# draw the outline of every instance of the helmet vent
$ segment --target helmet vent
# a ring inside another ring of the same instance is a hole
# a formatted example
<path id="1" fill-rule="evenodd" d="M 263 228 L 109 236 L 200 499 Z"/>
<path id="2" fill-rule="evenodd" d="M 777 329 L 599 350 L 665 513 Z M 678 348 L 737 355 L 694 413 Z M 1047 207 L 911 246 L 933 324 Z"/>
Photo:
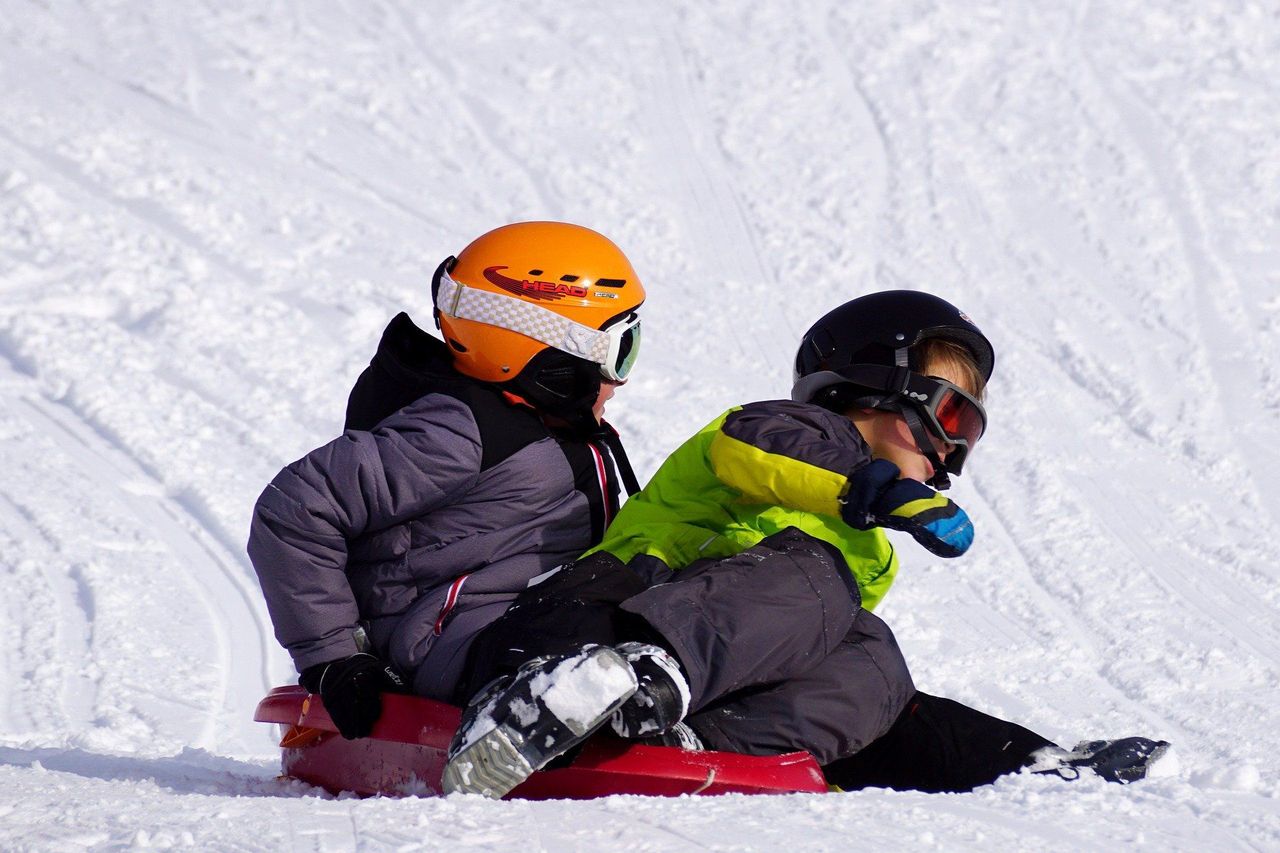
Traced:
<path id="1" fill-rule="evenodd" d="M 466 353 L 468 348 L 456 340 L 451 337 L 448 342 L 452 348 L 459 352 Z"/>
<path id="2" fill-rule="evenodd" d="M 566 274 L 560 277 L 560 281 L 571 283 L 576 282 L 579 278 L 579 276 L 572 274 Z"/>
<path id="3" fill-rule="evenodd" d="M 626 283 L 626 279 L 619 279 L 601 278 L 594 283 L 599 287 L 616 288 L 620 288 L 624 287 Z"/>
<path id="4" fill-rule="evenodd" d="M 531 269 L 528 274 L 536 276 L 542 275 L 544 271 L 540 269 Z"/>

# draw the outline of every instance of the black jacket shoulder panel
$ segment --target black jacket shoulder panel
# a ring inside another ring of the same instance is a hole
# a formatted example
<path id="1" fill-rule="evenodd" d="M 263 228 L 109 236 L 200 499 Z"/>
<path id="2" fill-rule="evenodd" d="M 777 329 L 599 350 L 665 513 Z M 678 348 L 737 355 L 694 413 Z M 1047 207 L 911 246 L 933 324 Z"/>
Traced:
<path id="1" fill-rule="evenodd" d="M 417 326 L 407 314 L 402 312 L 392 319 L 385 330 L 370 365 L 363 371 L 349 395 L 344 429 L 371 430 L 387 417 L 429 393 L 445 394 L 463 402 L 473 412 L 482 443 L 482 471 L 498 464 L 529 444 L 549 436 L 550 432 L 535 413 L 525 408 L 509 404 L 495 387 L 469 379 L 455 370 L 446 344 Z"/>
<path id="2" fill-rule="evenodd" d="M 370 430 L 387 417 L 432 390 L 443 374 L 452 373 L 448 351 L 444 343 L 417 327 L 408 315 L 402 312 L 392 319 L 384 331 L 373 359 L 357 380 L 349 396 L 344 429 Z"/>
<path id="3" fill-rule="evenodd" d="M 529 444 L 552 436 L 551 432 L 533 411 L 522 406 L 510 404 L 494 387 L 465 380 L 454 394 L 468 406 L 476 420 L 483 444 L 482 469 L 487 469 L 505 460 Z M 451 393 L 443 389 L 441 393 Z"/>

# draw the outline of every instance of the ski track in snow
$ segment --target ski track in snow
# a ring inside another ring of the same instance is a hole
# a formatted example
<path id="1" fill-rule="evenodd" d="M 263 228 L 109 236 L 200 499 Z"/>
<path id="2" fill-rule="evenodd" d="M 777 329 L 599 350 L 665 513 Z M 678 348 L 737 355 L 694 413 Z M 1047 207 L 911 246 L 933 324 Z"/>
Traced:
<path id="1" fill-rule="evenodd" d="M 7 849 L 558 849 L 735 850 L 1094 848 L 1271 849 L 1280 844 L 1280 687 L 1280 206 L 1280 17 L 1263 4 L 1210 2 L 1191 10 L 1158 4 L 818 3 L 792 8 L 746 0 L 622 8 L 579 3 L 344 3 L 34 4 L 0 0 L 0 605 L 7 642 L 0 649 L 0 847 Z M 923 688 L 1006 716 L 1062 741 L 1143 733 L 1175 741 L 1177 773 L 1129 787 L 1017 777 L 965 796 L 870 791 L 836 796 L 535 803 L 333 798 L 277 775 L 273 733 L 249 719 L 264 689 L 292 678 L 242 549 L 253 499 L 282 465 L 337 434 L 346 393 L 390 316 L 402 309 L 428 325 L 427 283 L 436 263 L 488 227 L 522 218 L 563 218 L 596 227 L 626 248 L 649 287 L 643 367 L 610 407 L 642 476 L 693 431 L 734 402 L 785 395 L 796 339 L 818 315 L 855 294 L 887 287 L 927 288 L 965 307 L 997 343 L 991 431 L 953 494 L 976 520 L 979 542 L 963 561 L 937 561 L 902 538 L 903 573 L 883 607 Z"/>
<path id="2" fill-rule="evenodd" d="M 271 628 L 259 593 L 245 574 L 241 557 L 231 555 L 179 498 L 167 496 L 163 487 L 111 439 L 94 430 L 89 419 L 38 396 L 24 397 L 5 395 L 6 408 L 22 419 L 66 457 L 71 467 L 87 479 L 90 493 L 126 508 L 139 528 L 160 540 L 170 561 L 169 571 L 185 572 L 207 615 L 200 627 L 213 637 L 212 672 L 221 681 L 214 690 L 212 708 L 182 695 L 157 695 L 155 700 L 179 706 L 178 730 L 163 733 L 200 747 L 220 746 L 243 752 L 262 737 L 242 719 L 244 708 L 255 703 L 272 681 L 265 664 L 270 658 Z M 63 599 L 74 599 L 72 607 L 58 607 L 59 615 L 73 614 L 84 628 L 66 628 L 65 634 L 91 634 L 94 624 L 93 587 L 72 565 Z M 88 728 L 94 721 L 88 709 L 95 705 L 93 692 L 74 689 L 81 676 L 75 676 L 64 692 L 66 703 L 83 707 L 67 715 L 70 730 Z M 68 660 L 93 658 L 91 643 L 76 643 Z M 147 673 L 134 674 L 133 690 L 146 694 Z M 222 743 L 223 727 L 240 732 L 241 741 Z M 163 620 L 165 614 L 137 612 L 137 616 Z M 195 727 L 187 715 L 195 715 Z"/>

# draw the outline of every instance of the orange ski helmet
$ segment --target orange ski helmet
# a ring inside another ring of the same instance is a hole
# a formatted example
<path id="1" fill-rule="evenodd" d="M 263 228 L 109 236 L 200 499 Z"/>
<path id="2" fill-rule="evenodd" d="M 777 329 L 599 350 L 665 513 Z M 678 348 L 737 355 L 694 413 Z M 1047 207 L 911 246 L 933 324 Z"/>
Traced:
<path id="1" fill-rule="evenodd" d="M 539 221 L 508 224 L 478 237 L 455 258 L 446 258 L 437 271 L 432 285 L 436 319 L 459 372 L 481 381 L 499 383 L 547 413 L 570 417 L 589 411 L 603 379 L 626 380 L 640 348 L 639 310 L 646 292 L 627 258 L 615 244 L 595 231 L 568 223 Z"/>

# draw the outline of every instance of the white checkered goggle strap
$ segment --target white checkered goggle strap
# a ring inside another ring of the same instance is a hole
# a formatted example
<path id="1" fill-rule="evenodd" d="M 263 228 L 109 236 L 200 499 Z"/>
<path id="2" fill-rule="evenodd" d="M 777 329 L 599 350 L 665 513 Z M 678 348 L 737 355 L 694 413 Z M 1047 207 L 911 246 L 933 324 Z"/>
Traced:
<path id="1" fill-rule="evenodd" d="M 610 350 L 610 334 L 576 322 L 551 310 L 517 298 L 469 287 L 454 280 L 446 273 L 442 273 L 437 299 L 439 310 L 452 317 L 483 323 L 516 332 L 568 353 L 602 365 L 608 365 Z"/>

